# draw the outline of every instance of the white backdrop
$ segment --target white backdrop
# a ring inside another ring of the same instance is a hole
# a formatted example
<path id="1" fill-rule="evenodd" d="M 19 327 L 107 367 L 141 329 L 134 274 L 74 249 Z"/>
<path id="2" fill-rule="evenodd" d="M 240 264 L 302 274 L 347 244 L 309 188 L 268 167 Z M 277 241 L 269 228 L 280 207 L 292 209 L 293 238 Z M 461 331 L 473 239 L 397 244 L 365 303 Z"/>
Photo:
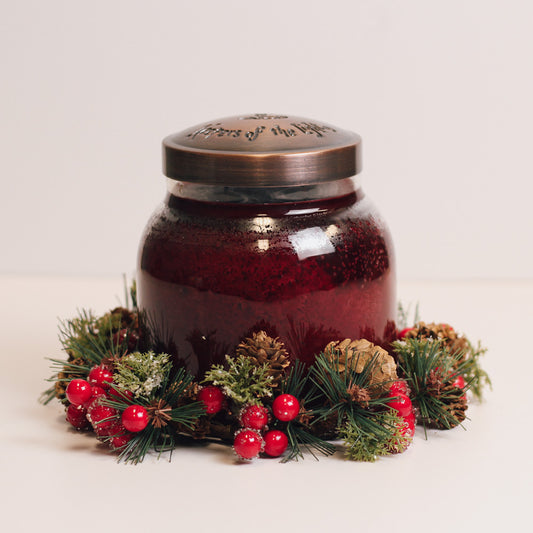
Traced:
<path id="1" fill-rule="evenodd" d="M 532 157 L 533 91 L 533 4 L 529 1 L 452 0 L 442 1 L 413 0 L 279 1 L 145 1 L 1 0 L 0 169 L 0 227 L 2 242 L 0 273 L 113 274 L 133 272 L 140 233 L 150 213 L 163 198 L 165 185 L 160 169 L 160 140 L 166 135 L 206 120 L 238 113 L 271 112 L 307 116 L 359 132 L 364 140 L 363 185 L 390 224 L 396 244 L 400 279 L 530 278 L 533 273 Z"/>

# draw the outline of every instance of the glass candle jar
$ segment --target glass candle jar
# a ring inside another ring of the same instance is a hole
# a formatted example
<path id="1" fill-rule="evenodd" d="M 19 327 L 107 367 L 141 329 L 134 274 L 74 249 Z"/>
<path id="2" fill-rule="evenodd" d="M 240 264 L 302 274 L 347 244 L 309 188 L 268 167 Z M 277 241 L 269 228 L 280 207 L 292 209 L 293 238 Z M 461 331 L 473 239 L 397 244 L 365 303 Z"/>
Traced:
<path id="1" fill-rule="evenodd" d="M 225 354 L 232 354 L 240 340 L 261 329 L 284 342 L 292 358 L 309 363 L 332 340 L 363 338 L 384 346 L 395 338 L 395 269 L 391 239 L 385 223 L 359 185 L 361 141 L 359 135 L 304 118 L 261 114 L 224 118 L 169 136 L 164 141 L 164 165 L 168 188 L 166 199 L 149 221 L 140 245 L 138 265 L 138 302 L 144 320 L 159 346 L 200 378 L 214 363 L 223 363 Z"/>

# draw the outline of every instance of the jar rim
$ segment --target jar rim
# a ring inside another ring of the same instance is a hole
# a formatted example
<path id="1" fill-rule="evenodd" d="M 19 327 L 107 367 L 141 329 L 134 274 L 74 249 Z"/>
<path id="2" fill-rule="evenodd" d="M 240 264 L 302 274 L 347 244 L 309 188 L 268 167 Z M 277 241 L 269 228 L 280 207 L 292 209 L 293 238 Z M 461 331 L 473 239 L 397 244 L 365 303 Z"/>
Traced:
<path id="1" fill-rule="evenodd" d="M 229 187 L 210 184 L 188 182 L 167 178 L 167 191 L 171 196 L 204 202 L 213 203 L 260 205 L 289 204 L 336 198 L 356 193 L 361 197 L 362 193 L 359 178 L 355 176 L 328 182 L 304 185 L 277 186 L 263 187 L 245 187 L 235 186 Z"/>

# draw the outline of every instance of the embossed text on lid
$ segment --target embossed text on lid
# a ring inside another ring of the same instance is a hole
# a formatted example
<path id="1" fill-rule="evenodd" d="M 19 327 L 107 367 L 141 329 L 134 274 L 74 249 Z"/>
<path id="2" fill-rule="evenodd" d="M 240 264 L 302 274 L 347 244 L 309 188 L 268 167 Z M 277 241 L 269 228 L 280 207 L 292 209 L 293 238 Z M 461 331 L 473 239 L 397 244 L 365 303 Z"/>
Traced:
<path id="1" fill-rule="evenodd" d="M 249 114 L 210 121 L 169 136 L 163 140 L 165 175 L 178 180 L 232 186 L 267 186 L 298 185 L 330 181 L 352 176 L 361 170 L 361 138 L 356 134 L 315 120 L 292 116 L 271 114 Z"/>

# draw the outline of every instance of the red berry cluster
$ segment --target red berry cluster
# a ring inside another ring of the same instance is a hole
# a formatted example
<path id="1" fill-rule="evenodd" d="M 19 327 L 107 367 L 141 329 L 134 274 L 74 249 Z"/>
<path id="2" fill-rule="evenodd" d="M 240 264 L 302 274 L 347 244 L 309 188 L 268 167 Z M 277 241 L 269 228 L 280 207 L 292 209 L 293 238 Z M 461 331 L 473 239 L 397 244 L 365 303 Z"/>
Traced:
<path id="1" fill-rule="evenodd" d="M 413 330 L 415 328 L 411 327 L 406 327 L 399 332 L 398 337 L 401 340 L 403 340 L 409 332 Z"/>
<path id="2" fill-rule="evenodd" d="M 241 411 L 239 419 L 241 427 L 235 434 L 233 448 L 238 457 L 243 460 L 250 460 L 256 457 L 262 452 L 271 457 L 280 457 L 288 447 L 288 436 L 281 430 L 268 428 L 269 412 L 267 408 L 261 405 L 247 405 Z M 300 408 L 298 400 L 290 394 L 282 394 L 275 398 L 272 407 L 272 413 L 274 418 L 282 422 L 288 422 L 294 419 L 298 415 Z M 203 402 L 207 414 L 214 415 L 223 409 L 225 400 L 222 390 L 218 387 L 211 385 L 202 388 L 198 394 L 198 399 Z"/>
<path id="3" fill-rule="evenodd" d="M 114 346 L 117 347 L 124 345 L 130 352 L 135 350 L 139 342 L 139 334 L 137 331 L 128 329 L 122 329 L 113 334 L 112 341 Z"/>
<path id="4" fill-rule="evenodd" d="M 280 457 L 288 447 L 288 437 L 283 431 L 276 429 L 268 429 L 269 412 L 265 407 L 258 405 L 248 405 L 241 411 L 240 420 L 242 427 L 236 434 L 233 446 L 234 451 L 240 459 L 249 460 L 258 456 L 261 451 L 272 457 Z M 283 394 L 276 397 L 272 405 L 272 415 L 281 422 L 289 422 L 297 417 L 300 409 L 300 405 L 297 399 L 289 394 Z"/>
<path id="5" fill-rule="evenodd" d="M 414 436 L 415 430 L 416 420 L 411 400 L 408 395 L 408 388 L 405 381 L 394 381 L 389 390 L 388 394 L 392 399 L 386 403 L 390 408 L 395 409 L 398 413 L 402 420 L 400 423 L 399 428 L 401 435 L 409 438 L 410 440 Z"/>
<path id="6" fill-rule="evenodd" d="M 66 412 L 66 420 L 77 429 L 87 429 L 92 426 L 97 436 L 108 441 L 113 449 L 120 450 L 132 439 L 133 433 L 141 431 L 148 425 L 149 419 L 147 411 L 142 405 L 131 405 L 125 409 L 120 417 L 117 410 L 102 403 L 102 399 L 108 398 L 116 400 L 131 400 L 133 396 L 130 391 L 119 391 L 112 388 L 113 378 L 113 372 L 103 364 L 90 369 L 88 380 L 80 379 L 73 379 L 66 388 L 66 397 L 70 403 Z"/>

